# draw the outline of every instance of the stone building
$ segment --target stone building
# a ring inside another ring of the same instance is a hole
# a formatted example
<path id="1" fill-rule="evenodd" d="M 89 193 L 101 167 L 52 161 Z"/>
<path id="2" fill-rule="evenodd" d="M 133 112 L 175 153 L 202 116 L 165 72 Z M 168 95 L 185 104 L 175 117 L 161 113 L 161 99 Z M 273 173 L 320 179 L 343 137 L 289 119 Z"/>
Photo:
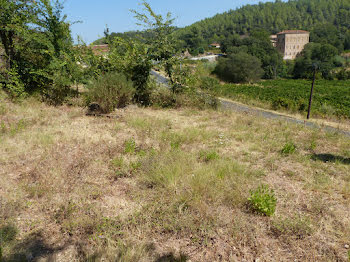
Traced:
<path id="1" fill-rule="evenodd" d="M 298 54 L 303 51 L 305 45 L 309 43 L 310 33 L 306 31 L 300 30 L 286 30 L 277 34 L 277 38 L 276 47 L 283 55 L 284 60 L 291 60 L 295 59 Z"/>
<path id="2" fill-rule="evenodd" d="M 271 35 L 270 38 L 270 40 L 273 46 L 276 47 L 277 45 L 277 35 Z"/>

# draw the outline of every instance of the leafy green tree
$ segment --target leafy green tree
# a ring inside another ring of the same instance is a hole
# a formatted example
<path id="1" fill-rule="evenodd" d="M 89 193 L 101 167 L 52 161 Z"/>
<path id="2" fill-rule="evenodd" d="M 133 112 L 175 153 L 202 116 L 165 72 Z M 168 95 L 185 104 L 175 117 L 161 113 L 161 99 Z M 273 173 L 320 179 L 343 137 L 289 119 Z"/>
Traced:
<path id="1" fill-rule="evenodd" d="M 240 52 L 236 54 L 229 55 L 228 58 L 220 58 L 218 64 L 214 72 L 223 80 L 235 83 L 254 82 L 260 79 L 263 73 L 260 60 L 258 58 L 244 52 Z"/>
<path id="2" fill-rule="evenodd" d="M 345 35 L 344 48 L 346 50 L 350 50 L 350 30 L 348 30 Z"/>
<path id="3" fill-rule="evenodd" d="M 3 72 L 5 80 L 5 87 L 9 90 L 11 95 L 15 97 L 20 96 L 25 92 L 20 73 L 19 63 L 21 58 L 21 49 L 24 50 L 23 45 L 18 45 L 23 35 L 27 33 L 29 29 L 28 24 L 34 20 L 35 6 L 29 1 L 18 1 L 0 0 L 0 38 L 5 54 L 5 65 L 6 71 Z"/>
<path id="4" fill-rule="evenodd" d="M 61 15 L 63 8 L 62 4 L 58 1 L 41 0 L 39 1 L 0 0 L 1 5 L 0 28 L 1 43 L 5 50 L 7 70 L 5 73 L 6 85 L 7 90 L 15 97 L 38 89 L 49 101 L 55 104 L 61 103 L 69 91 L 69 87 L 72 82 L 75 71 L 74 66 L 76 63 L 74 54 L 72 56 L 73 45 L 70 33 L 70 24 L 65 21 L 66 17 Z"/>
<path id="5" fill-rule="evenodd" d="M 149 79 L 149 73 L 152 67 L 152 60 L 149 54 L 149 50 L 147 45 L 139 41 L 127 40 L 120 38 L 115 38 L 110 45 L 109 62 L 111 66 L 109 71 L 113 71 L 122 72 L 128 76 L 133 82 L 136 89 L 134 97 L 135 102 L 145 106 L 149 105 L 150 101 L 150 92 L 148 83 Z"/>
<path id="6" fill-rule="evenodd" d="M 337 28 L 333 25 L 329 23 L 324 23 L 326 24 L 320 24 L 315 26 L 312 30 L 310 34 L 310 41 L 313 42 L 323 44 L 329 44 L 337 48 L 340 53 L 344 50 L 344 42 L 342 38 L 341 34 Z"/>
<path id="7" fill-rule="evenodd" d="M 273 47 L 269 38 L 269 35 L 266 31 L 260 30 L 258 31 L 253 31 L 250 37 L 246 37 L 243 39 L 236 35 L 234 35 L 227 40 L 224 44 L 222 48 L 227 54 L 236 54 L 240 52 L 244 52 L 256 57 L 259 58 L 262 64 L 262 68 L 264 69 L 264 78 L 276 78 L 280 72 L 283 64 L 283 60 L 281 54 Z"/>
<path id="8" fill-rule="evenodd" d="M 165 18 L 161 15 L 155 13 L 148 2 L 144 1 L 142 3 L 143 8 L 143 12 L 139 12 L 135 10 L 131 11 L 135 14 L 135 18 L 140 21 L 139 25 L 144 26 L 147 30 L 153 34 L 153 37 L 146 41 L 146 43 L 148 46 L 148 52 L 149 58 L 153 61 L 157 61 L 164 65 L 165 70 L 170 80 L 174 92 L 179 90 L 179 83 L 175 80 L 176 76 L 173 75 L 178 71 L 174 69 L 179 65 L 179 61 L 176 57 L 177 47 L 177 42 L 174 37 L 173 33 L 176 28 L 172 25 L 174 20 L 171 15 L 171 13 L 167 13 Z"/>
<path id="9" fill-rule="evenodd" d="M 329 44 L 310 43 L 305 46 L 303 51 L 300 56 L 296 59 L 293 74 L 295 78 L 307 78 L 311 76 L 316 64 L 318 69 L 321 72 L 323 77 L 327 79 L 331 79 L 331 71 L 335 66 L 335 60 L 337 53 L 338 55 L 338 50 L 333 46 Z"/>

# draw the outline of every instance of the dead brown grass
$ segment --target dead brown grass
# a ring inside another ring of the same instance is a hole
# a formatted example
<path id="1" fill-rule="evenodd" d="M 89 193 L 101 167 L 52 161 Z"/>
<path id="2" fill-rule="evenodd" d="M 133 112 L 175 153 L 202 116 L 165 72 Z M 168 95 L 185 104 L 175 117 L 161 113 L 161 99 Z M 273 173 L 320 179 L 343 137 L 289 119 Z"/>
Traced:
<path id="1" fill-rule="evenodd" d="M 12 104 L 2 97 L 0 119 L 0 232 L 3 259 L 19 261 L 29 259 L 65 261 L 183 261 L 347 261 L 350 236 L 350 139 L 338 135 L 325 133 L 286 123 L 228 112 L 196 111 L 191 109 L 169 110 L 141 109 L 133 106 L 117 112 L 119 119 L 85 117 L 83 109 L 76 107 L 49 107 L 34 100 L 27 100 L 20 104 Z M 246 205 L 249 190 L 263 183 L 274 189 L 277 199 L 277 211 L 273 217 L 260 216 L 249 211 Z M 287 141 L 292 141 L 297 149 L 295 153 L 287 155 L 279 153 Z"/>

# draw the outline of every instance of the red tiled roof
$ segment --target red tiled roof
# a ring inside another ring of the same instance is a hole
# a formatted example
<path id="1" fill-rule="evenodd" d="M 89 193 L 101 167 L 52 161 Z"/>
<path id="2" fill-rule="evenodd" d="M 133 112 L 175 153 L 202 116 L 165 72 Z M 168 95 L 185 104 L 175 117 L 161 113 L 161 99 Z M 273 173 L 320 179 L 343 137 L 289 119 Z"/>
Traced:
<path id="1" fill-rule="evenodd" d="M 310 33 L 308 31 L 300 30 L 285 30 L 283 31 L 278 33 L 278 35 L 281 34 L 306 34 Z"/>
<path id="2" fill-rule="evenodd" d="M 100 54 L 107 53 L 109 50 L 109 46 L 106 44 L 102 45 L 95 45 L 91 46 L 92 49 L 95 54 Z"/>

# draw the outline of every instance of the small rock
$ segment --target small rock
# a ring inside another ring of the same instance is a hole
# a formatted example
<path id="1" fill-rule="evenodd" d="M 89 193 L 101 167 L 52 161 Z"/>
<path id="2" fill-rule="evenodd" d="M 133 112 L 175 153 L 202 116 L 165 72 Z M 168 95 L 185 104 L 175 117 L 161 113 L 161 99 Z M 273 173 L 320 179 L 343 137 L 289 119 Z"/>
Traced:
<path id="1" fill-rule="evenodd" d="M 349 249 L 350 247 L 348 244 L 345 244 L 344 248 L 345 247 L 347 249 Z"/>

